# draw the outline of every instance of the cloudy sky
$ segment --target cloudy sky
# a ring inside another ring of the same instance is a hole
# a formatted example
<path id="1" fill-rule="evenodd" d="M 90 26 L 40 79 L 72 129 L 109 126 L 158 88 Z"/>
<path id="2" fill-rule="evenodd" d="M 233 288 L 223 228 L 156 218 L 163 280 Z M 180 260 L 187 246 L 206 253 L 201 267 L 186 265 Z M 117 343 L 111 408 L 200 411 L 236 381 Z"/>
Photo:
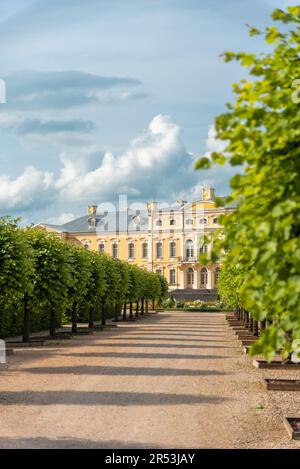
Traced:
<path id="1" fill-rule="evenodd" d="M 194 172 L 193 167 L 196 156 L 218 147 L 212 128 L 214 117 L 224 110 L 224 104 L 231 99 L 231 83 L 240 79 L 244 74 L 237 64 L 223 64 L 220 54 L 225 50 L 262 50 L 261 39 L 248 37 L 246 23 L 260 27 L 270 24 L 269 15 L 274 8 L 297 4 L 292 0 L 132 0 L 0 0 L 1 79 L 5 80 L 7 89 L 6 104 L 0 104 L 0 214 L 21 215 L 26 222 L 52 221 L 58 223 L 83 214 L 89 202 L 116 201 L 118 194 L 128 194 L 129 199 L 141 201 L 155 198 L 162 201 L 175 201 L 180 196 L 195 197 L 203 184 L 213 185 L 221 196 L 228 192 L 228 182 L 232 169 L 217 168 L 205 173 Z"/>

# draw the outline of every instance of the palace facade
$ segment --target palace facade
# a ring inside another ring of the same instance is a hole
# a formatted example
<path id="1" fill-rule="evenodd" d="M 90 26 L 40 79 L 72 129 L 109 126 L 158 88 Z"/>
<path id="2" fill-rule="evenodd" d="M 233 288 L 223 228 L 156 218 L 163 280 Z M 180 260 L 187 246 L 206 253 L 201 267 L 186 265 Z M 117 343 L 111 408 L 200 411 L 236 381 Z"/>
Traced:
<path id="1" fill-rule="evenodd" d="M 158 272 L 166 278 L 169 284 L 170 290 L 214 290 L 217 285 L 219 265 L 215 264 L 204 266 L 199 264 L 199 255 L 212 249 L 211 244 L 206 244 L 205 237 L 220 227 L 219 218 L 222 214 L 232 211 L 233 207 L 217 207 L 215 200 L 215 190 L 211 188 L 203 188 L 199 199 L 192 202 L 180 201 L 174 206 L 162 208 L 155 202 L 148 203 L 144 209 L 130 209 L 115 211 L 98 209 L 97 205 L 90 205 L 86 215 L 60 226 L 56 225 L 44 224 L 38 225 L 50 231 L 54 231 L 64 239 L 71 242 L 80 243 L 87 249 L 96 250 L 137 265 L 148 270 Z"/>

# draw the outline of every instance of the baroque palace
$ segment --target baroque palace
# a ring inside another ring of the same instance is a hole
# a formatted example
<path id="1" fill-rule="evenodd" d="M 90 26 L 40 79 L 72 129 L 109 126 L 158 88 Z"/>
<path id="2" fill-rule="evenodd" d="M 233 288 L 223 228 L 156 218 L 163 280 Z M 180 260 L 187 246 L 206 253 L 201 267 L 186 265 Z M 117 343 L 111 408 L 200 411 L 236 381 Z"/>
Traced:
<path id="1" fill-rule="evenodd" d="M 65 240 L 81 244 L 87 249 L 97 250 L 127 261 L 149 270 L 158 272 L 167 279 L 171 290 L 198 292 L 213 292 L 217 285 L 219 269 L 218 265 L 201 266 L 199 262 L 199 253 L 208 251 L 213 247 L 204 243 L 205 237 L 219 227 L 219 216 L 234 209 L 230 207 L 217 207 L 215 201 L 215 190 L 211 188 L 203 188 L 200 199 L 192 202 L 178 201 L 177 205 L 161 209 L 156 202 L 149 202 L 145 209 L 139 210 L 99 211 L 97 205 L 89 205 L 87 215 L 60 226 L 47 224 L 38 225 L 50 231 L 55 232 Z"/>

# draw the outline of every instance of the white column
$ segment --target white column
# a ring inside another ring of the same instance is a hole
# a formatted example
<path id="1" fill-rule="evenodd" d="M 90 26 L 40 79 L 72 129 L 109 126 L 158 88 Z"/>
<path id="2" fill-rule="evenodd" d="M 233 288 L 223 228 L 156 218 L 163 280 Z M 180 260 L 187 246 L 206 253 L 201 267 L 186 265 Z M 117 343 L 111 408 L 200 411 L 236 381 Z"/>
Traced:
<path id="1" fill-rule="evenodd" d="M 194 280 L 193 289 L 198 289 L 198 270 L 196 268 L 192 268 L 194 269 Z"/>
<path id="2" fill-rule="evenodd" d="M 208 278 L 207 289 L 212 289 L 212 268 L 208 268 Z"/>
<path id="3" fill-rule="evenodd" d="M 184 289 L 185 287 L 185 274 L 184 270 L 181 270 L 178 272 L 179 276 L 179 287 L 180 289 Z"/>

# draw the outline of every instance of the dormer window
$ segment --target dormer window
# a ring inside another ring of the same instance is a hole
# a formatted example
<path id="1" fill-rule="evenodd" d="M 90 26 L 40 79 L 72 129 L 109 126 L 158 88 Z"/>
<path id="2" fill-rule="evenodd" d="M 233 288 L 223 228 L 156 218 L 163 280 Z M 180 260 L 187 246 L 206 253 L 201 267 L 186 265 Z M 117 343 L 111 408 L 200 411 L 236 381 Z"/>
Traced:
<path id="1" fill-rule="evenodd" d="M 89 217 L 88 220 L 89 229 L 94 228 L 96 225 L 96 218 L 94 217 Z"/>

